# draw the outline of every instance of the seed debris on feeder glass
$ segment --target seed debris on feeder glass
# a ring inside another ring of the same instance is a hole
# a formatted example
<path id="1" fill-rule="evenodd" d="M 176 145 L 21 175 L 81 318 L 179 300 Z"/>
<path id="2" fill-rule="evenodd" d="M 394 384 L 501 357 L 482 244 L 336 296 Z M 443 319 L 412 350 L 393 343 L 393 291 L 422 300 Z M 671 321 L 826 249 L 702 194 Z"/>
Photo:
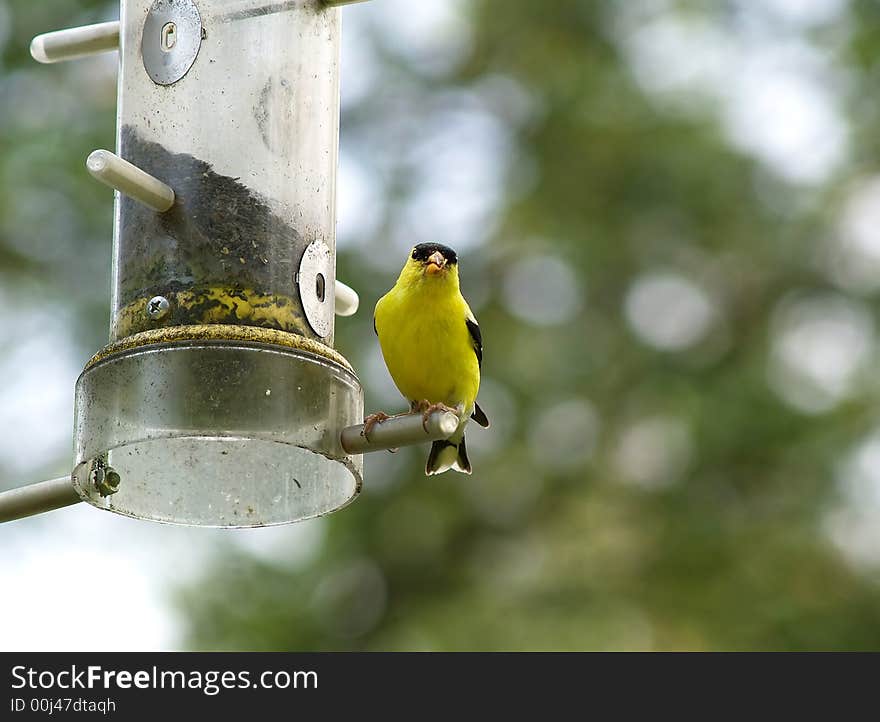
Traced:
<path id="1" fill-rule="evenodd" d="M 200 525 L 253 526 L 293 521 L 337 510 L 353 498 L 361 486 L 362 456 L 348 454 L 341 446 L 339 431 L 363 420 L 363 391 L 348 362 L 334 349 L 335 185 L 338 135 L 339 10 L 313 2 L 186 0 L 121 0 L 120 85 L 116 154 L 97 150 L 103 164 L 91 172 L 116 188 L 111 344 L 96 355 L 76 383 L 76 488 L 84 499 L 100 507 L 141 518 Z M 164 207 L 136 189 L 154 182 L 173 191 Z M 111 491 L 103 465 L 113 470 L 119 485 Z M 105 476 L 100 485 L 91 481 L 96 469 Z M 109 181 L 107 168 L 121 169 Z"/>

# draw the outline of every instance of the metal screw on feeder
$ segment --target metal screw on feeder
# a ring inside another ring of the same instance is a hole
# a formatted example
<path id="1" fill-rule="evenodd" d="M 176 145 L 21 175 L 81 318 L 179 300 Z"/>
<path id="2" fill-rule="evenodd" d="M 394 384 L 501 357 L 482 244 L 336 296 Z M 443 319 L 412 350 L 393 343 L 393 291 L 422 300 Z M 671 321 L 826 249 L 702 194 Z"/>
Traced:
<path id="1" fill-rule="evenodd" d="M 121 481 L 120 475 L 111 467 L 107 466 L 102 459 L 96 458 L 93 462 L 88 478 L 90 482 L 99 493 L 103 496 L 108 496 L 117 492 Z"/>
<path id="2" fill-rule="evenodd" d="M 39 62 L 55 62 L 118 48 L 121 52 L 116 153 L 97 149 L 86 161 L 90 174 L 116 190 L 111 341 L 90 360 L 77 381 L 75 396 L 75 464 L 71 480 L 58 479 L 0 493 L 0 522 L 84 500 L 100 508 L 139 518 L 195 525 L 241 527 L 289 522 L 331 512 L 350 502 L 361 488 L 364 452 L 450 437 L 458 424 L 454 414 L 404 415 L 377 424 L 366 439 L 363 432 L 363 392 L 350 364 L 333 348 L 334 315 L 352 315 L 358 307 L 357 293 L 335 279 L 335 196 L 339 103 L 339 6 L 357 0 L 314 0 L 288 4 L 269 0 L 121 0 L 121 21 L 45 34 L 32 41 L 32 54 Z M 254 54 L 257 47 L 274 49 L 272 53 Z"/>
<path id="3" fill-rule="evenodd" d="M 167 299 L 161 296 L 155 296 L 150 299 L 147 305 L 147 311 L 149 316 L 154 320 L 160 320 L 166 316 L 170 308 L 170 305 Z"/>

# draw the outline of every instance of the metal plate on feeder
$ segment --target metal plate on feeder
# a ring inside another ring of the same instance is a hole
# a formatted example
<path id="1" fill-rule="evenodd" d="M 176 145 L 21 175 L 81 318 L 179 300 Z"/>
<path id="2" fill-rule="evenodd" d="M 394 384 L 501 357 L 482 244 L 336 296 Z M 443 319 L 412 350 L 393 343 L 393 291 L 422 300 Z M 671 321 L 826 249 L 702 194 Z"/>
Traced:
<path id="1" fill-rule="evenodd" d="M 192 66 L 198 54 L 203 36 L 203 29 L 199 12 L 192 0 L 155 0 L 146 18 L 143 30 L 141 49 L 145 69 L 150 78 L 156 83 L 162 85 L 170 85 L 183 78 Z"/>
<path id="2" fill-rule="evenodd" d="M 300 297 L 307 321 L 313 330 L 322 338 L 326 338 L 332 333 L 335 307 L 335 272 L 333 255 L 329 247 L 323 241 L 316 239 L 306 248 L 299 267 L 298 280 Z"/>

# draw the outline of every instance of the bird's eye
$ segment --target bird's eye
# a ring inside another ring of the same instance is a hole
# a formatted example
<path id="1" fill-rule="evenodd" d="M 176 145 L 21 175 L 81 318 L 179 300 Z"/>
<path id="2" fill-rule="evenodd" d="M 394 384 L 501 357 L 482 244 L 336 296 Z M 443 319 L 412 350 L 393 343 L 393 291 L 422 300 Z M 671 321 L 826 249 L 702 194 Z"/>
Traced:
<path id="1" fill-rule="evenodd" d="M 414 248 L 411 255 L 412 259 L 417 259 L 418 253 L 419 252 L 415 249 Z"/>

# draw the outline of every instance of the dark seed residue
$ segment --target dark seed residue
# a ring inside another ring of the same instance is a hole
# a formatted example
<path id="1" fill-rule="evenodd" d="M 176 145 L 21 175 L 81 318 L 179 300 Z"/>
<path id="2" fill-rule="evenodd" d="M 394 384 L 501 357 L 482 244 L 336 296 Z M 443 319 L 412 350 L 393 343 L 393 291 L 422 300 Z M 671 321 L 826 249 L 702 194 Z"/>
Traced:
<path id="1" fill-rule="evenodd" d="M 277 328 L 317 338 L 304 319 L 294 277 L 306 245 L 301 235 L 269 207 L 267 200 L 234 178 L 215 173 L 211 165 L 190 155 L 171 153 L 160 144 L 142 139 L 131 126 L 124 126 L 121 135 L 121 156 L 172 186 L 177 197 L 174 205 L 167 213 L 158 213 L 122 195 L 118 258 L 118 290 L 114 339 L 162 325 L 229 323 Z M 149 298 L 162 295 L 171 301 L 171 312 L 158 323 L 142 311 Z"/>

